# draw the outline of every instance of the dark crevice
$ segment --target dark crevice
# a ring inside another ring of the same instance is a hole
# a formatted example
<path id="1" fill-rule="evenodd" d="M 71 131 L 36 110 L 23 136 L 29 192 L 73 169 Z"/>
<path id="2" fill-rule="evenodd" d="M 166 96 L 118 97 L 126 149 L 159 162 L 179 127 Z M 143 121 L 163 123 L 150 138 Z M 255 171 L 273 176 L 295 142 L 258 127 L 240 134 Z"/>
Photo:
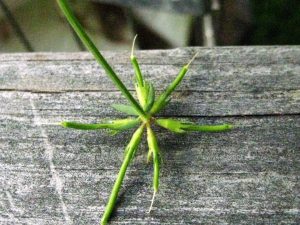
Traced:
<path id="1" fill-rule="evenodd" d="M 300 116 L 300 112 L 298 113 L 286 113 L 282 114 L 278 113 L 258 114 L 245 114 L 241 115 L 237 114 L 225 115 L 208 115 L 210 116 L 204 115 L 168 115 L 162 114 L 164 115 L 158 115 L 158 117 L 165 118 L 255 118 L 272 117 L 291 116 Z"/>
<path id="2" fill-rule="evenodd" d="M 249 119 L 253 118 L 257 118 L 282 117 L 296 117 L 300 116 L 300 112 L 298 113 L 286 113 L 282 114 L 278 113 L 256 114 L 246 114 L 240 115 L 236 114 L 226 115 L 173 115 L 163 114 L 159 114 L 154 118 L 179 118 L 177 119 L 183 118 L 181 119 L 187 118 L 196 119 L 205 118 L 209 119 L 212 118 L 216 119 L 221 118 L 235 118 L 237 119 L 242 118 Z M 16 113 L 14 114 L 10 114 L 0 113 L 0 117 L 1 115 L 8 116 L 25 117 L 29 117 L 32 115 Z M 101 116 L 106 119 L 116 119 L 116 116 L 120 117 L 120 114 L 116 114 L 108 113 L 103 117 L 103 113 Z M 48 117 L 54 117 L 58 116 L 65 117 L 74 117 L 74 114 L 52 114 L 47 116 Z M 82 114 L 80 118 L 88 117 L 89 118 L 93 118 L 93 117 L 97 118 L 101 115 L 92 114 L 84 115 Z M 130 117 L 125 114 L 123 114 L 122 118 L 125 118 Z M 45 109 L 39 111 L 53 111 L 49 109 L 45 110 L 43 110 Z M 53 124 L 47 124 L 50 125 L 55 125 Z M 56 110 L 58 109 L 53 109 Z"/>
<path id="3" fill-rule="evenodd" d="M 25 92 L 37 94 L 52 94 L 73 93 L 108 93 L 121 92 L 117 89 L 113 90 L 104 89 L 100 90 L 94 90 L 76 89 L 72 89 L 72 90 L 68 89 L 56 91 L 48 90 L 50 91 L 44 90 L 37 90 L 25 89 L 5 88 L 0 88 L 0 93 L 3 92 Z M 174 93 L 194 92 L 197 93 L 234 93 L 255 94 L 259 94 L 269 92 L 287 92 L 300 91 L 300 89 L 296 88 L 286 89 L 271 89 L 263 88 L 265 89 L 261 89 L 261 91 L 256 91 L 255 89 L 247 91 L 240 91 L 232 90 L 228 91 L 218 90 L 205 90 L 187 89 L 183 89 L 174 91 Z M 156 89 L 156 91 L 162 92 L 165 89 Z M 129 91 L 133 92 L 136 90 L 132 89 L 128 89 Z"/>
<path id="4" fill-rule="evenodd" d="M 269 62 L 262 62 L 258 60 L 252 62 L 246 61 L 220 61 L 213 59 L 209 61 L 198 62 L 193 62 L 192 66 L 204 66 L 220 64 L 223 65 L 242 65 L 244 67 L 269 67 L 273 65 L 300 65 L 300 62 L 296 62 L 294 58 L 281 58 L 279 62 L 277 59 Z M 182 67 L 191 59 L 191 55 L 184 58 L 182 57 L 172 57 L 173 60 L 168 60 L 164 63 L 157 61 L 152 56 L 151 58 L 147 57 L 137 57 L 141 65 L 153 66 L 155 69 L 155 66 L 171 66 Z M 76 59 L 72 60 L 60 59 L 38 60 L 40 59 L 18 60 L 0 60 L 1 63 L 6 62 L 10 62 L 18 64 L 22 61 L 25 62 L 61 62 L 62 64 L 66 64 L 71 67 L 72 65 L 66 63 L 72 62 L 77 63 L 83 63 L 90 62 L 96 64 L 95 59 Z M 114 66 L 118 65 L 122 65 L 122 66 L 126 65 L 131 66 L 129 59 L 130 54 L 128 52 L 128 62 L 115 62 Z M 118 57 L 117 55 L 106 60 L 110 62 L 108 63 L 113 63 L 114 59 Z M 174 63 L 174 59 L 181 60 L 183 63 Z M 149 62 L 143 62 L 143 58 L 151 61 Z M 163 58 L 158 56 L 157 58 Z"/>

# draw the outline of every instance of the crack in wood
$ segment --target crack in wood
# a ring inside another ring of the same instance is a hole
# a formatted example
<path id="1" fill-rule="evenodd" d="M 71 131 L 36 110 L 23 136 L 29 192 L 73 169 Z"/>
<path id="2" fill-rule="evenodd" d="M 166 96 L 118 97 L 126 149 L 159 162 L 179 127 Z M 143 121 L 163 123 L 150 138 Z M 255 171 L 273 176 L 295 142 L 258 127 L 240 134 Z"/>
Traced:
<path id="1" fill-rule="evenodd" d="M 46 131 L 43 127 L 40 116 L 35 106 L 34 102 L 32 98 L 29 99 L 32 110 L 34 123 L 34 124 L 38 126 L 40 130 L 44 142 L 45 150 L 44 154 L 47 156 L 47 159 L 49 163 L 50 171 L 52 178 L 52 182 L 53 182 L 60 201 L 61 206 L 64 217 L 67 224 L 70 225 L 72 224 L 72 221 L 68 213 L 67 207 L 64 201 L 63 196 L 63 183 L 60 177 L 58 172 L 55 167 L 53 160 L 53 155 L 55 151 L 51 144 L 50 144 L 48 136 Z"/>

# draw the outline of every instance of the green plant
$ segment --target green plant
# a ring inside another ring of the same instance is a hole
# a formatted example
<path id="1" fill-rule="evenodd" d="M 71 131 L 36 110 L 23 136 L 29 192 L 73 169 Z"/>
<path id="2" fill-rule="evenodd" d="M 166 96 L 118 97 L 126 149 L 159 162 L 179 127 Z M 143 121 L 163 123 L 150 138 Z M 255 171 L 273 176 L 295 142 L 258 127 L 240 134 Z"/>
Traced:
<path id="1" fill-rule="evenodd" d="M 210 126 L 212 125 L 199 125 L 172 119 L 156 118 L 155 114 L 162 110 L 166 106 L 170 100 L 170 96 L 175 89 L 180 83 L 187 72 L 192 61 L 196 58 L 197 54 L 192 58 L 190 62 L 181 69 L 177 77 L 157 99 L 155 97 L 155 91 L 153 85 L 149 82 L 145 80 L 142 74 L 137 60 L 133 52 L 135 40 L 134 39 L 130 58 L 134 69 L 136 82 L 135 87 L 139 103 L 137 102 L 95 46 L 83 29 L 73 14 L 66 0 L 56 0 L 71 25 L 85 45 L 94 56 L 97 61 L 105 70 L 107 74 L 118 88 L 128 100 L 130 105 L 115 104 L 112 108 L 131 116 L 135 116 L 135 118 L 130 117 L 126 119 L 108 121 L 98 124 L 86 124 L 74 122 L 62 122 L 61 125 L 68 128 L 72 128 L 84 130 L 103 129 L 107 129 L 114 133 L 138 127 L 134 133 L 125 150 L 124 159 L 114 185 L 100 224 L 106 225 L 115 206 L 119 191 L 127 169 L 141 141 L 142 135 L 145 129 L 147 130 L 147 140 L 149 149 L 147 158 L 148 162 L 153 161 L 154 172 L 153 181 L 153 195 L 149 211 L 151 211 L 153 205 L 154 199 L 159 187 L 160 159 L 160 151 L 156 136 L 151 127 L 154 123 L 173 132 L 178 133 L 184 133 L 192 131 L 214 132 L 230 130 L 233 126 L 228 124 Z"/>

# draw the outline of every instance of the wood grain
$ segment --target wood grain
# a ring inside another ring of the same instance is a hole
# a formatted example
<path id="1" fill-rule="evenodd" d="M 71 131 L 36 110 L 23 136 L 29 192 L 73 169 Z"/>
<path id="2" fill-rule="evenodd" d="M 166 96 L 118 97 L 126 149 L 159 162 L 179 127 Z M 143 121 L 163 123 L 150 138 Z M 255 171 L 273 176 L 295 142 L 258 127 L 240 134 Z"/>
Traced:
<path id="1" fill-rule="evenodd" d="M 187 48 L 162 51 L 141 51 L 137 53 L 142 69 L 160 92 L 195 52 L 200 51 L 200 56 L 196 59 L 183 83 L 174 95 L 171 104 L 159 115 L 187 119 L 203 124 L 233 123 L 236 127 L 233 131 L 224 133 L 193 133 L 179 136 L 158 128 L 154 128 L 160 133 L 159 140 L 164 159 L 162 167 L 161 186 L 151 215 L 147 213 L 152 196 L 152 166 L 146 164 L 146 144 L 143 143 L 127 174 L 111 224 L 298 224 L 300 220 L 300 173 L 300 47 L 266 47 Z M 65 129 L 56 124 L 64 120 L 95 122 L 103 118 L 125 117 L 110 107 L 111 103 L 126 102 L 88 53 L 35 53 L 31 54 L 0 54 L 0 224 L 98 224 L 122 160 L 124 147 L 133 131 L 112 136 L 103 131 L 80 131 Z M 128 59 L 129 52 L 105 52 L 104 54 L 132 91 L 132 69 Z"/>

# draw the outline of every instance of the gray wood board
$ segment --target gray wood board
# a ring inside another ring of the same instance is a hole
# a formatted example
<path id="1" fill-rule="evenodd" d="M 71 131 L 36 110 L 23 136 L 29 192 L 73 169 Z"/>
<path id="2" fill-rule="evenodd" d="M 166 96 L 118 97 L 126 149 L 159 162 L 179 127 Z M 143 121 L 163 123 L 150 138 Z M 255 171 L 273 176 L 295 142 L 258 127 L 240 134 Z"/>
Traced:
<path id="1" fill-rule="evenodd" d="M 146 142 L 142 144 L 134 161 L 128 171 L 111 224 L 298 224 L 300 220 L 300 173 L 300 47 L 237 47 L 233 48 L 187 48 L 163 51 L 137 51 L 144 72 L 159 90 L 163 89 L 195 52 L 200 51 L 200 55 L 193 64 L 186 78 L 175 94 L 171 104 L 160 115 L 183 118 L 202 124 L 232 123 L 237 127 L 232 131 L 224 133 L 192 133 L 185 135 L 176 135 L 159 128 L 154 128 L 160 133 L 159 140 L 164 160 L 162 165 L 161 184 L 151 215 L 147 213 L 152 195 L 152 166 L 146 164 Z M 98 224 L 122 160 L 124 148 L 133 131 L 112 136 L 103 131 L 81 131 L 65 129 L 57 125 L 60 121 L 69 120 L 95 122 L 103 118 L 123 117 L 108 106 L 112 103 L 125 101 L 106 77 L 102 69 L 97 66 L 90 55 L 85 53 L 36 53 L 32 54 L 0 54 L 0 224 Z M 129 52 L 104 52 L 106 56 L 132 91 L 132 70 L 128 58 Z"/>

